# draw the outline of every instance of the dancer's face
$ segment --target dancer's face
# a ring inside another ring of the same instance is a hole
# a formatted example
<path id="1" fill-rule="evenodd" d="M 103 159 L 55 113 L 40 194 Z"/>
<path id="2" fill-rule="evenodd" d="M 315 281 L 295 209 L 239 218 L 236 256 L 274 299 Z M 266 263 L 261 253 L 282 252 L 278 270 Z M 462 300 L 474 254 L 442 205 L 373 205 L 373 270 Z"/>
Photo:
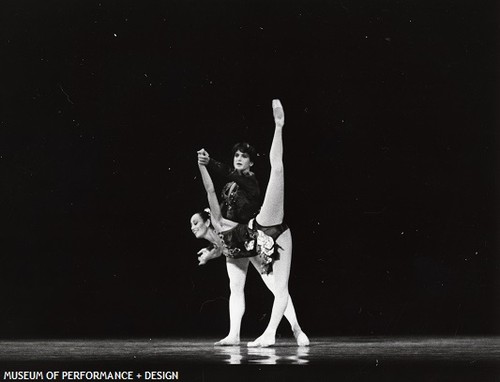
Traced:
<path id="1" fill-rule="evenodd" d="M 253 162 L 251 162 L 250 157 L 247 153 L 242 152 L 239 150 L 237 150 L 234 155 L 233 161 L 233 165 L 236 170 L 241 172 L 244 173 L 249 172 L 251 167 L 253 164 Z"/>
<path id="2" fill-rule="evenodd" d="M 205 236 L 209 228 L 210 224 L 210 220 L 207 219 L 205 222 L 198 212 L 192 216 L 190 221 L 191 225 L 191 230 L 195 236 L 197 238 L 201 238 Z"/>

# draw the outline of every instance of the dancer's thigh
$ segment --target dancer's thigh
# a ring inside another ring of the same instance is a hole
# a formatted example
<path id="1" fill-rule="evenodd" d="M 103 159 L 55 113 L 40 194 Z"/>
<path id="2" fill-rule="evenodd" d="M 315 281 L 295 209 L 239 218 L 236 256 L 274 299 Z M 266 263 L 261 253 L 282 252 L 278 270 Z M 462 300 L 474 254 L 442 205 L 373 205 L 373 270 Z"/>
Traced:
<path id="1" fill-rule="evenodd" d="M 274 287 L 278 289 L 288 288 L 288 283 L 290 272 L 292 256 L 292 238 L 290 229 L 287 229 L 277 238 L 276 243 L 278 246 L 280 255 L 278 260 L 274 261 L 273 266 L 273 271 L 272 273 L 274 281 Z"/>
<path id="2" fill-rule="evenodd" d="M 230 282 L 231 287 L 240 287 L 244 286 L 246 280 L 246 276 L 248 268 L 249 260 L 248 258 L 240 258 L 238 259 L 226 258 L 226 267 Z"/>

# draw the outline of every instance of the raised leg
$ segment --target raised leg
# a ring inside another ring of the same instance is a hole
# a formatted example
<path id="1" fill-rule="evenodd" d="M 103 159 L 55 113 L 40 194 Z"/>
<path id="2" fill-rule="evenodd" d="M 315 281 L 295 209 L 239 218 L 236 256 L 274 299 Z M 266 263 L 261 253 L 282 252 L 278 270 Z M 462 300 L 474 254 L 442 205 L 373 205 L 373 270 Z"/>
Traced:
<path id="1" fill-rule="evenodd" d="M 256 218 L 257 222 L 263 226 L 269 226 L 282 224 L 284 215 L 284 178 L 283 151 L 282 130 L 284 123 L 284 116 L 283 109 L 279 100 L 273 100 L 273 110 L 275 122 L 275 129 L 270 151 L 270 159 L 271 169 L 270 176 L 263 203 L 260 211 Z"/>
<path id="2" fill-rule="evenodd" d="M 230 325 L 230 329 L 227 336 L 214 344 L 218 346 L 225 346 L 238 345 L 240 342 L 240 331 L 242 318 L 245 310 L 245 302 L 244 289 L 248 267 L 249 259 L 247 258 L 236 259 L 226 258 L 226 267 L 229 278 L 230 290 L 229 307 Z"/>

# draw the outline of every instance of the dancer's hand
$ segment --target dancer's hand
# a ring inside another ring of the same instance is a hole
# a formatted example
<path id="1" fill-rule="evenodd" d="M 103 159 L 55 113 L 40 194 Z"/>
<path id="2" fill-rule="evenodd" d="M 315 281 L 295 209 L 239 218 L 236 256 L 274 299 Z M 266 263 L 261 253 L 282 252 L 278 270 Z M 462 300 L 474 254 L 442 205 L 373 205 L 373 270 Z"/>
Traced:
<path id="1" fill-rule="evenodd" d="M 202 265 L 206 264 L 208 260 L 208 256 L 210 251 L 206 248 L 204 248 L 197 252 L 198 256 L 199 254 L 198 258 L 199 264 L 197 265 Z"/>
<path id="2" fill-rule="evenodd" d="M 216 249 L 213 249 L 209 250 L 208 248 L 204 248 L 197 252 L 198 256 L 199 265 L 203 265 L 205 264 L 210 260 L 220 256 L 219 255 Z"/>
<path id="3" fill-rule="evenodd" d="M 274 99 L 272 102 L 273 114 L 275 121 L 276 128 L 277 127 L 283 127 L 284 123 L 284 111 L 280 101 L 278 99 Z"/>
<path id="4" fill-rule="evenodd" d="M 208 163 L 210 158 L 208 152 L 204 149 L 202 148 L 201 150 L 197 151 L 198 157 L 198 164 L 201 165 L 205 165 L 205 167 Z"/>

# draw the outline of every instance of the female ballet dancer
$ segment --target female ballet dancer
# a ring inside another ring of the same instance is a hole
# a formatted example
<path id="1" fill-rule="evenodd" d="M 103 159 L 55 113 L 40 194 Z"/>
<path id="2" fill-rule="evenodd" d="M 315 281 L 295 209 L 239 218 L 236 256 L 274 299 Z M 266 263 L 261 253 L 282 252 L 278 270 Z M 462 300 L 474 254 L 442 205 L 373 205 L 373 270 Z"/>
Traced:
<path id="1" fill-rule="evenodd" d="M 241 319 L 244 312 L 244 300 L 243 289 L 249 260 L 259 270 L 266 285 L 275 295 L 270 320 L 263 334 L 254 341 L 247 343 L 252 347 L 264 347 L 274 345 L 277 328 L 284 314 L 289 321 L 299 346 L 309 346 L 309 340 L 298 323 L 292 301 L 288 291 L 288 282 L 291 264 L 292 244 L 290 229 L 283 223 L 284 211 L 284 190 L 282 129 L 284 124 L 284 115 L 280 100 L 273 100 L 273 112 L 275 120 L 275 130 L 270 152 L 271 173 L 263 204 L 258 215 L 247 224 L 236 223 L 222 217 L 214 187 L 206 166 L 199 160 L 199 168 L 207 195 L 212 215 L 208 217 L 206 212 L 196 213 L 191 217 L 191 229 L 195 236 L 209 241 L 211 246 L 202 250 L 199 259 L 201 264 L 222 254 L 226 256 L 230 281 L 230 334 L 218 343 L 219 345 L 238 344 Z"/>

